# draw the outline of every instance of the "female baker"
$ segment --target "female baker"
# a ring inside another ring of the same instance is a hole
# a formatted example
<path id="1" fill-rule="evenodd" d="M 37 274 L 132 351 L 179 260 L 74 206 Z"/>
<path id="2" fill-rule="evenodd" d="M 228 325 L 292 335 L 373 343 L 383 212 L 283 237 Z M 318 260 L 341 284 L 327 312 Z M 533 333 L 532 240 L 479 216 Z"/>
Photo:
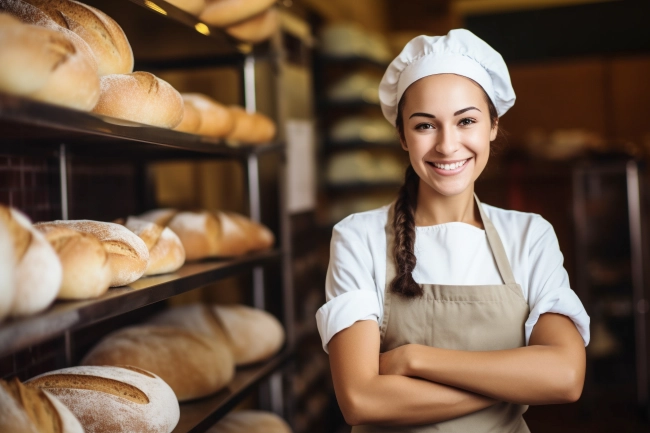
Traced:
<path id="1" fill-rule="evenodd" d="M 393 205 L 349 216 L 334 227 L 326 286 L 327 303 L 316 314 L 324 348 L 329 354 L 336 394 L 342 413 L 355 432 L 530 432 L 522 417 L 528 405 L 574 402 L 581 395 L 585 371 L 585 346 L 589 339 L 589 318 L 570 285 L 553 227 L 539 215 L 506 210 L 482 204 L 474 193 L 474 184 L 486 165 L 500 118 L 514 103 L 515 98 L 506 65 L 499 54 L 471 32 L 460 29 L 441 37 L 416 36 L 389 66 L 379 87 L 383 115 L 395 126 L 410 161 L 403 185 Z"/>

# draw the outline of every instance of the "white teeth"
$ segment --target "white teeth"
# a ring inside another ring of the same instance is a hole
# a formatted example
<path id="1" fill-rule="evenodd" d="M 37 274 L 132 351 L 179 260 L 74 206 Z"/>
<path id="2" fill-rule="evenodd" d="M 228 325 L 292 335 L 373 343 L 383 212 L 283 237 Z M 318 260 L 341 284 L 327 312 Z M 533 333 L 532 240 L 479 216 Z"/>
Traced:
<path id="1" fill-rule="evenodd" d="M 445 170 L 453 170 L 458 168 L 464 165 L 467 161 L 468 160 L 465 160 L 451 164 L 445 164 L 433 163 L 433 165 L 437 168 Z"/>

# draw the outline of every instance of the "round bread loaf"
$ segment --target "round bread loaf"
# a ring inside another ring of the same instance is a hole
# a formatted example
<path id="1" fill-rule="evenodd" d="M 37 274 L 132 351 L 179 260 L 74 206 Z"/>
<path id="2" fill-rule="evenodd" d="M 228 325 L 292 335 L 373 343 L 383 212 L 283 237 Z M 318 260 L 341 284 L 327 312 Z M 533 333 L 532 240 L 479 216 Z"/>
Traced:
<path id="1" fill-rule="evenodd" d="M 169 327 L 139 326 L 122 329 L 108 336 L 89 352 L 81 363 L 85 365 L 118 365 L 123 364 L 135 366 L 157 374 L 171 387 L 179 401 L 185 401 L 209 395 L 218 391 L 230 382 L 234 374 L 234 365 L 232 356 L 227 345 L 196 332 Z"/>
<path id="2" fill-rule="evenodd" d="M 111 273 L 111 287 L 123 286 L 132 283 L 141 277 L 146 270 L 149 259 L 149 252 L 144 241 L 125 227 L 114 223 L 85 220 L 72 220 L 70 221 L 56 221 L 36 224 L 40 228 L 46 228 L 50 226 L 63 226 L 84 233 L 91 234 L 101 241 L 108 254 Z"/>
<path id="3" fill-rule="evenodd" d="M 276 354 L 284 344 L 285 336 L 284 330 L 280 322 L 268 312 L 242 305 L 213 305 L 191 304 L 172 308 L 165 311 L 151 319 L 151 323 L 185 329 L 205 334 L 215 341 L 226 341 L 232 352 L 236 365 L 244 365 L 262 361 Z"/>
<path id="4" fill-rule="evenodd" d="M 243 411 L 230 412 L 216 424 L 212 427 L 205 433 L 292 433 L 290 426 L 281 417 L 269 412 L 254 410 L 241 410 Z"/>
<path id="5" fill-rule="evenodd" d="M 164 208 L 162 209 L 154 209 L 146 212 L 138 216 L 138 218 L 147 221 L 153 222 L 164 227 L 168 226 L 170 221 L 178 212 L 177 210 L 169 208 Z"/>
<path id="6" fill-rule="evenodd" d="M 236 106 L 230 106 L 229 109 L 235 120 L 235 126 L 227 137 L 228 141 L 234 143 L 262 144 L 270 141 L 275 137 L 276 129 L 274 122 L 270 119 L 262 114 L 258 113 L 249 114 L 242 107 Z"/>
<path id="7" fill-rule="evenodd" d="M 183 117 L 183 101 L 180 94 L 167 82 L 147 72 L 135 72 L 131 74 L 114 74 L 101 77 L 101 94 L 98 102 L 92 111 L 95 113 L 164 128 L 173 128 L 179 124 Z"/>
<path id="8" fill-rule="evenodd" d="M 255 16 L 261 13 L 273 5 L 276 0 L 207 0 L 207 3 L 199 18 L 209 24 L 220 27 L 225 27 L 245 20 Z"/>
<path id="9" fill-rule="evenodd" d="M 164 0 L 167 2 L 193 15 L 198 15 L 202 12 L 205 7 L 205 0 Z"/>
<path id="10" fill-rule="evenodd" d="M 228 34 L 239 40 L 254 43 L 258 43 L 268 39 L 276 32 L 279 27 L 279 16 L 276 9 L 273 7 L 253 17 L 239 23 L 228 26 L 225 30 Z"/>
<path id="11" fill-rule="evenodd" d="M 173 272 L 179 269 L 185 263 L 185 251 L 181 242 L 177 235 L 171 230 L 155 223 L 133 217 L 129 217 L 125 224 L 126 227 L 140 237 L 145 243 L 149 250 L 149 262 L 144 275 L 155 275 Z"/>
<path id="12" fill-rule="evenodd" d="M 192 133 L 196 133 L 199 131 L 201 124 L 201 113 L 195 106 L 184 99 L 184 112 L 182 121 L 173 129 L 181 132 Z"/>
<path id="13" fill-rule="evenodd" d="M 44 12 L 51 19 L 60 26 L 68 29 L 83 39 L 90 47 L 97 61 L 99 75 L 132 73 L 134 61 L 131 47 L 121 27 L 111 18 L 101 11 L 85 4 L 69 0 L 24 0 Z"/>
<path id="14" fill-rule="evenodd" d="M 56 253 L 41 233 L 35 230 L 26 216 L 14 209 L 0 205 L 0 220 L 8 229 L 12 241 L 16 266 L 14 270 L 14 282 L 15 292 L 10 314 L 14 316 L 21 316 L 30 315 L 41 311 L 51 304 L 58 294 L 62 279 L 62 267 Z"/>
<path id="15" fill-rule="evenodd" d="M 201 119 L 199 127 L 195 134 L 215 137 L 225 137 L 231 132 L 234 126 L 234 119 L 229 110 L 223 105 L 204 95 L 196 93 L 184 93 L 182 96 L 186 104 L 191 104 L 199 111 Z"/>
<path id="16" fill-rule="evenodd" d="M 69 368 L 48 372 L 30 380 L 28 384 L 48 391 L 65 404 L 81 423 L 86 433 L 130 432 L 147 433 L 170 433 L 177 424 L 180 416 L 179 405 L 171 388 L 159 377 L 147 371 L 131 366 L 87 366 Z"/>
<path id="17" fill-rule="evenodd" d="M 9 229 L 4 220 L 0 217 L 0 322 L 9 314 L 13 301 L 15 293 L 14 280 L 14 270 L 16 266 L 16 258 L 14 252 L 13 241 Z"/>
<path id="18" fill-rule="evenodd" d="M 66 300 L 75 299 L 86 299 L 100 296 L 106 292 L 110 286 L 112 275 L 108 254 L 99 240 L 94 236 L 86 233 L 82 233 L 63 226 L 45 225 L 35 225 L 37 229 L 43 233 L 58 255 L 63 269 L 63 278 L 58 298 Z"/>
<path id="19" fill-rule="evenodd" d="M 0 431 L 15 433 L 84 433 L 83 427 L 71 411 L 55 397 L 47 392 L 34 387 L 25 386 L 15 377 L 11 382 L 0 381 Z"/>
<path id="20" fill-rule="evenodd" d="M 22 24 L 3 13 L 0 19 L 0 62 L 3 66 L 0 70 L 0 90 L 47 102 L 81 110 L 90 110 L 99 99 L 99 79 L 96 73 L 96 68 L 86 55 L 82 55 L 74 44 L 64 34 L 51 29 Z"/>

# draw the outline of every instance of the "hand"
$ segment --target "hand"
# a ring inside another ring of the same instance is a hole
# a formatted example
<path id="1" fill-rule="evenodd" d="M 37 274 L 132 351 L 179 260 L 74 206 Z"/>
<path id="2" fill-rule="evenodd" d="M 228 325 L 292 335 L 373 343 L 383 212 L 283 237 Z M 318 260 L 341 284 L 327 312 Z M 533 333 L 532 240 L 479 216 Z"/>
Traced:
<path id="1" fill-rule="evenodd" d="M 408 354 L 411 344 L 406 344 L 408 345 L 401 346 L 381 354 L 379 358 L 379 375 L 395 375 L 408 376 L 409 370 L 409 363 L 410 359 Z"/>

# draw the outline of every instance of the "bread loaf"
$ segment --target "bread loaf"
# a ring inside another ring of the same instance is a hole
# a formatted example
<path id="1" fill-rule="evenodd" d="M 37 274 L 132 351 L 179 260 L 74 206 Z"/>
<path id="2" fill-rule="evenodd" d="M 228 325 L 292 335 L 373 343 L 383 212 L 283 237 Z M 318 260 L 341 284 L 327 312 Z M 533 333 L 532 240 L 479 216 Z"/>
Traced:
<path id="1" fill-rule="evenodd" d="M 179 124 L 183 117 L 183 101 L 179 93 L 167 82 L 147 72 L 135 72 L 131 74 L 114 74 L 101 77 L 101 94 L 98 102 L 92 111 L 95 113 L 164 128 L 173 128 Z"/>
<path id="2" fill-rule="evenodd" d="M 94 236 L 86 233 L 82 233 L 66 227 L 49 225 L 40 226 L 35 226 L 42 233 L 58 254 L 63 270 L 63 278 L 58 296 L 59 299 L 86 299 L 100 296 L 108 290 L 112 277 L 108 254 L 99 240 Z"/>
<path id="3" fill-rule="evenodd" d="M 138 216 L 138 218 L 147 221 L 153 222 L 164 227 L 168 226 L 169 222 L 178 212 L 177 210 L 169 208 L 164 208 L 162 209 L 154 209 L 146 212 Z"/>
<path id="4" fill-rule="evenodd" d="M 146 270 L 144 276 L 162 274 L 176 271 L 185 263 L 185 252 L 182 243 L 176 234 L 168 228 L 155 223 L 133 217 L 129 217 L 124 225 L 143 240 L 149 250 L 149 262 Z"/>
<path id="5" fill-rule="evenodd" d="M 182 121 L 173 129 L 180 132 L 192 133 L 196 133 L 199 131 L 201 124 L 201 114 L 199 110 L 192 104 L 184 100 L 183 102 L 184 106 L 184 111 Z"/>
<path id="6" fill-rule="evenodd" d="M 205 7 L 205 0 L 164 0 L 169 3 L 193 15 L 198 15 L 202 12 Z"/>
<path id="7" fill-rule="evenodd" d="M 133 71 L 134 58 L 131 47 L 122 29 L 115 21 L 100 10 L 76 1 L 68 0 L 24 0 L 44 12 L 51 19 L 60 26 L 68 29 L 83 39 L 90 47 L 97 61 L 99 75 L 118 74 L 127 74 Z"/>
<path id="8" fill-rule="evenodd" d="M 284 329 L 279 321 L 270 313 L 243 305 L 213 305 L 191 304 L 172 308 L 163 312 L 151 319 L 151 324 L 181 328 L 205 334 L 215 341 L 225 341 L 229 346 L 234 357 L 236 365 L 245 365 L 265 360 L 277 353 L 284 343 L 285 337 Z"/>
<path id="9" fill-rule="evenodd" d="M 18 211 L 0 205 L 0 220 L 8 229 L 13 245 L 16 266 L 14 272 L 14 281 L 15 293 L 10 315 L 15 316 L 30 315 L 41 311 L 51 304 L 58 294 L 62 279 L 62 270 L 60 262 L 55 252 L 42 234 L 33 228 L 28 218 Z"/>
<path id="10" fill-rule="evenodd" d="M 253 17 L 239 23 L 226 27 L 225 31 L 235 38 L 245 42 L 258 43 L 268 39 L 276 32 L 279 27 L 279 18 L 277 10 L 273 7 Z"/>
<path id="11" fill-rule="evenodd" d="M 38 223 L 37 227 L 44 229 L 53 226 L 63 226 L 84 233 L 91 234 L 100 240 L 108 254 L 111 273 L 111 287 L 127 285 L 140 278 L 146 270 L 149 259 L 149 253 L 144 241 L 125 227 L 118 224 L 86 220 L 74 220 L 72 221 L 56 221 L 44 223 Z"/>
<path id="12" fill-rule="evenodd" d="M 180 412 L 178 403 L 172 390 L 162 379 L 151 373 L 135 367 L 93 366 L 67 368 L 49 372 L 32 379 L 28 383 L 51 393 L 60 399 L 80 421 L 86 433 L 110 433 L 127 432 L 150 433 L 170 433 L 178 423 Z"/>
<path id="13" fill-rule="evenodd" d="M 214 211 L 214 212 L 204 211 L 200 212 L 179 212 L 169 221 L 169 228 L 178 235 L 185 249 L 187 260 L 196 260 L 208 257 L 230 257 L 242 255 L 250 252 L 268 249 L 274 244 L 274 237 L 271 231 L 263 225 L 256 223 L 245 217 L 233 212 Z"/>
<path id="14" fill-rule="evenodd" d="M 4 220 L 0 218 L 0 321 L 2 321 L 9 313 L 12 306 L 15 294 L 14 279 L 14 270 L 16 266 L 16 258 L 14 252 L 14 244 L 9 229 Z"/>
<path id="15" fill-rule="evenodd" d="M 75 416 L 56 397 L 40 389 L 24 385 L 15 377 L 12 381 L 6 382 L 0 379 L 0 431 L 10 433 L 84 433 L 83 428 Z"/>
<path id="16" fill-rule="evenodd" d="M 192 105 L 199 111 L 201 120 L 196 134 L 214 137 L 225 137 L 231 132 L 234 126 L 234 120 L 229 110 L 223 105 L 204 95 L 196 93 L 184 93 L 182 96 L 185 103 Z"/>
<path id="17" fill-rule="evenodd" d="M 276 0 L 207 0 L 206 5 L 199 18 L 209 24 L 220 27 L 225 27 L 245 20 L 261 13 L 273 5 Z"/>
<path id="18" fill-rule="evenodd" d="M 234 106 L 230 106 L 229 109 L 235 119 L 234 123 L 234 127 L 227 137 L 228 141 L 234 143 L 262 144 L 270 141 L 275 137 L 276 129 L 274 122 L 270 119 L 262 114 L 258 113 L 247 113 L 242 107 Z"/>
<path id="19" fill-rule="evenodd" d="M 16 94 L 47 102 L 81 110 L 90 110 L 99 99 L 99 82 L 93 62 L 79 52 L 75 45 L 62 33 L 50 29 L 22 24 L 6 14 L 0 14 L 0 65 L 0 91 Z"/>
<path id="20" fill-rule="evenodd" d="M 185 401 L 209 395 L 223 388 L 234 376 L 234 365 L 232 356 L 227 346 L 221 342 L 206 337 L 199 333 L 186 330 L 167 327 L 147 326 L 139 326 L 122 329 L 108 336 L 89 352 L 81 363 L 85 365 L 118 365 L 123 364 L 135 366 L 154 373 L 159 376 L 171 387 L 179 401 Z"/>
<path id="21" fill-rule="evenodd" d="M 292 431 L 289 425 L 280 417 L 272 413 L 268 412 L 253 410 L 240 410 L 242 411 L 230 412 L 215 425 L 206 431 L 206 433 L 291 433 Z"/>

